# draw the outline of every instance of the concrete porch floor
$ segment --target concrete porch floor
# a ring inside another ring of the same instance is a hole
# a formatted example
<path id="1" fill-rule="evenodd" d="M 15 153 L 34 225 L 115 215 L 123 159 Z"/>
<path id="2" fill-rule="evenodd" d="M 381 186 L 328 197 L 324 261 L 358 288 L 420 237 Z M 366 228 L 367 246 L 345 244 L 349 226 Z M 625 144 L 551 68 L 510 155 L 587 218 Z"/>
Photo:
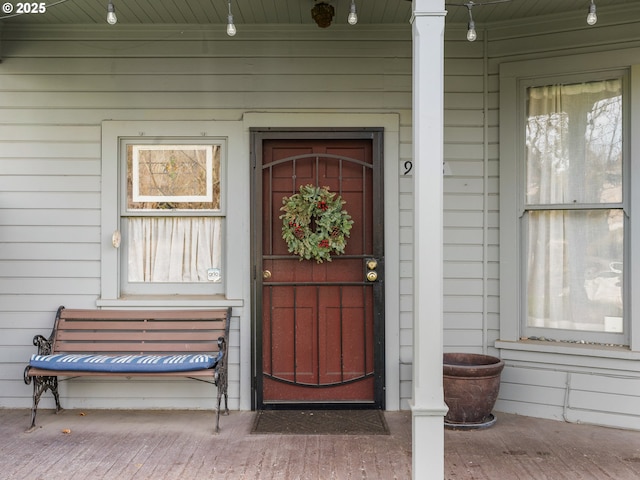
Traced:
<path id="1" fill-rule="evenodd" d="M 411 418 L 409 412 L 386 412 L 386 418 L 392 435 L 355 436 L 303 435 L 255 435 L 250 433 L 254 412 L 234 412 L 221 418 L 221 433 L 213 434 L 214 413 L 199 411 L 172 411 L 68 410 L 55 415 L 49 410 L 38 411 L 38 428 L 27 434 L 30 412 L 26 410 L 0 409 L 0 479 L 58 480 L 89 479 L 181 479 L 272 479 L 295 480 L 362 479 L 411 479 Z M 604 479 L 628 480 L 640 478 L 640 432 L 565 423 L 497 413 L 498 420 L 495 426 L 484 431 L 445 431 L 445 480 L 490 479 Z"/>

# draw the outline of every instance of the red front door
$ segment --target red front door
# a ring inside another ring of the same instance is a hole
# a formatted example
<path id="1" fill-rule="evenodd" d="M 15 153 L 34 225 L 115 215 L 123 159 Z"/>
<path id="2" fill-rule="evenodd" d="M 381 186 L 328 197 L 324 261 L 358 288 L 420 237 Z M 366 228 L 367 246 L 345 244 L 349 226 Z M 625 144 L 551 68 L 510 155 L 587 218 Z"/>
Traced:
<path id="1" fill-rule="evenodd" d="M 315 134 L 297 132 L 297 138 L 272 138 L 267 132 L 258 139 L 256 170 L 261 216 L 256 215 L 256 249 L 258 308 L 256 330 L 260 354 L 257 363 L 257 400 L 260 408 L 297 404 L 331 405 L 347 403 L 383 407 L 383 277 L 382 206 L 380 132 L 348 132 L 345 138 L 332 138 L 331 133 Z M 343 255 L 332 255 L 332 261 L 302 260 L 290 251 L 282 236 L 282 198 L 298 193 L 300 185 L 321 186 L 341 196 L 354 222 Z M 366 278 L 371 271 L 377 278 Z"/>

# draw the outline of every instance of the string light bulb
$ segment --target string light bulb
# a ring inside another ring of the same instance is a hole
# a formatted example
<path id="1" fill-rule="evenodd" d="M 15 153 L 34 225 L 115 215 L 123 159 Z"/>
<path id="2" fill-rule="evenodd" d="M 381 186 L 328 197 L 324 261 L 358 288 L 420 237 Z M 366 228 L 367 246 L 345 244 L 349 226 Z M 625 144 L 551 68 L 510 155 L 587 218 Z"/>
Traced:
<path id="1" fill-rule="evenodd" d="M 107 22 L 111 25 L 115 25 L 117 22 L 117 17 L 115 12 L 115 8 L 111 0 L 108 1 L 107 14 L 107 18 L 106 16 Z"/>
<path id="2" fill-rule="evenodd" d="M 231 37 L 235 36 L 237 32 L 236 28 L 234 24 L 233 17 L 231 10 L 231 0 L 229 0 L 228 3 L 228 22 L 226 30 L 227 35 Z"/>
<path id="3" fill-rule="evenodd" d="M 467 32 L 466 37 L 469 42 L 474 42 L 477 38 L 477 33 L 475 23 L 473 19 L 472 12 L 472 8 L 475 6 L 481 6 L 497 4 L 510 2 L 513 0 L 488 0 L 476 3 L 472 0 L 468 0 L 464 3 L 445 3 L 446 6 L 459 7 L 466 7 L 468 11 L 469 19 Z"/>
<path id="4" fill-rule="evenodd" d="M 348 24 L 353 25 L 357 24 L 358 20 L 355 2 L 355 0 L 351 0 L 350 10 L 348 16 Z"/>
<path id="5" fill-rule="evenodd" d="M 469 18 L 468 29 L 466 37 L 469 42 L 474 42 L 477 38 L 477 33 L 475 27 L 475 23 L 472 16 L 472 8 L 474 4 L 471 0 L 470 2 L 466 4 L 468 10 Z"/>
<path id="6" fill-rule="evenodd" d="M 475 27 L 475 21 L 471 20 L 468 25 L 468 30 L 466 36 L 467 40 L 470 42 L 476 41 L 477 37 L 477 33 Z"/>
<path id="7" fill-rule="evenodd" d="M 586 21 L 587 21 L 587 24 L 591 26 L 596 24 L 597 22 L 596 6 L 594 0 L 591 0 L 591 4 L 590 4 L 588 13 Z"/>

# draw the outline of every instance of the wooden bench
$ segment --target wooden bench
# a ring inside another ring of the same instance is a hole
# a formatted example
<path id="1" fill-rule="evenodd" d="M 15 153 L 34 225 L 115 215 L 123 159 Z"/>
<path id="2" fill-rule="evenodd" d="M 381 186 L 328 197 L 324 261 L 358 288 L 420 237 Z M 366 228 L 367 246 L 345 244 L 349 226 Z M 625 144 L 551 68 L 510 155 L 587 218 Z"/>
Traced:
<path id="1" fill-rule="evenodd" d="M 32 341 L 38 348 L 38 353 L 32 357 L 24 373 L 24 380 L 27 385 L 33 381 L 33 403 L 30 430 L 35 427 L 37 408 L 41 395 L 49 389 L 54 395 L 57 414 L 61 409 L 58 388 L 58 375 L 68 379 L 86 376 L 157 377 L 185 377 L 215 384 L 217 388 L 217 409 L 215 431 L 219 431 L 221 400 L 224 395 L 225 414 L 228 414 L 227 395 L 227 346 L 231 309 L 195 310 L 90 310 L 70 309 L 60 306 L 57 312 L 53 329 L 49 339 L 37 334 Z"/>

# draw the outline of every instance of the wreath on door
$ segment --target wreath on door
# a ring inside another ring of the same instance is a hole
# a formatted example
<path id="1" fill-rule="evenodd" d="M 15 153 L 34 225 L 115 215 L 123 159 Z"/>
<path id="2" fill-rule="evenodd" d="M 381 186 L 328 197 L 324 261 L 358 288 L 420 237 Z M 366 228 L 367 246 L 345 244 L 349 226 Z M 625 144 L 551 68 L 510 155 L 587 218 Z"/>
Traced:
<path id="1" fill-rule="evenodd" d="M 331 255 L 343 254 L 353 223 L 351 217 L 343 207 L 346 202 L 338 195 L 329 191 L 329 187 L 317 187 L 310 184 L 300 186 L 299 192 L 288 197 L 283 197 L 283 206 L 279 209 L 285 213 L 279 217 L 282 221 L 282 237 L 287 244 L 289 252 L 299 256 L 300 260 L 307 259 L 314 259 L 318 263 L 331 260 Z"/>

